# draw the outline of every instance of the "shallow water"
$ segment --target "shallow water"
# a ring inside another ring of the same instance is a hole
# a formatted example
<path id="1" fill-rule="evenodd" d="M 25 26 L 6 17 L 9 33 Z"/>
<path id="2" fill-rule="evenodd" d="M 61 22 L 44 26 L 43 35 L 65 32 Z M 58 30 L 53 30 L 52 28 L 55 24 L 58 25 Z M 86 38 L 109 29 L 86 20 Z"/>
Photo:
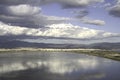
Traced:
<path id="1" fill-rule="evenodd" d="M 79 54 L 67 52 L 18 52 L 16 53 L 8 53 L 0 54 L 0 80 L 120 80 L 120 62 L 98 57 L 85 55 L 83 54 Z"/>

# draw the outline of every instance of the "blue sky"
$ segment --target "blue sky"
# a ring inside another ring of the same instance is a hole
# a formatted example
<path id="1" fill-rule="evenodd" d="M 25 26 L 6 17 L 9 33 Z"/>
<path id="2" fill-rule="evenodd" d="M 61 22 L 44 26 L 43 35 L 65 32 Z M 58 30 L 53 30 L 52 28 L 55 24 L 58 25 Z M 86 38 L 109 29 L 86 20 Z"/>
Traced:
<path id="1" fill-rule="evenodd" d="M 104 3 L 102 3 L 95 7 L 93 6 L 88 7 L 87 9 L 89 12 L 89 14 L 87 16 L 93 19 L 97 19 L 105 21 L 106 24 L 102 26 L 94 25 L 92 25 L 84 24 L 78 21 L 79 22 L 70 22 L 73 24 L 81 26 L 81 25 L 87 27 L 89 27 L 95 29 L 103 30 L 111 32 L 119 33 L 120 31 L 118 28 L 119 28 L 120 23 L 120 19 L 119 17 L 115 17 L 108 14 L 110 13 L 106 11 L 105 6 L 103 9 L 102 5 L 104 5 L 108 3 L 114 4 L 113 3 L 114 0 L 106 0 L 107 3 L 102 4 Z M 77 8 L 69 9 L 61 9 L 61 6 L 58 4 L 51 4 L 43 6 L 42 7 L 42 13 L 50 16 L 54 16 L 65 17 L 75 17 L 73 16 L 76 14 L 72 13 L 72 11 L 79 10 L 80 10 L 79 8 L 75 9 Z"/>
<path id="2" fill-rule="evenodd" d="M 119 42 L 120 38 L 120 0 L 74 0 L 76 1 L 70 0 L 26 0 L 22 1 L 18 0 L 9 0 L 11 1 L 6 0 L 2 0 L 1 2 L 0 0 L 0 36 L 6 36 L 4 37 L 11 36 L 19 36 L 22 38 L 14 38 L 11 40 L 22 40 L 31 42 L 48 43 L 73 43 L 78 44 L 85 43 L 108 42 Z M 24 36 L 28 36 L 29 37 L 24 37 Z M 48 37 L 47 39 L 45 38 Z"/>

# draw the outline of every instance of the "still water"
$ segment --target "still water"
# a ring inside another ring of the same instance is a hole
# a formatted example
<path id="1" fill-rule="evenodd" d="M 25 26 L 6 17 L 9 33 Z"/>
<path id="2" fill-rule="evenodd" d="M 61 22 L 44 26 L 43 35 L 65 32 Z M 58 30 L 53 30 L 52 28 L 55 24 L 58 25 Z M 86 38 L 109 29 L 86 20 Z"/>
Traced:
<path id="1" fill-rule="evenodd" d="M 120 62 L 107 59 L 98 57 L 85 55 L 83 54 L 79 54 L 67 52 L 19 52 L 17 53 L 3 53 L 5 54 L 0 53 L 0 80 L 120 80 Z"/>

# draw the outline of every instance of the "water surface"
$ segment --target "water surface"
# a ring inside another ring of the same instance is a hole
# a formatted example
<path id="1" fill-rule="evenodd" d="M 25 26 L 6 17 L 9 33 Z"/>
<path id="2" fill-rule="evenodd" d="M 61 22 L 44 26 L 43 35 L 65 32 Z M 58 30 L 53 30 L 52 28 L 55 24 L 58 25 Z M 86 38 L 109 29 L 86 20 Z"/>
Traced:
<path id="1" fill-rule="evenodd" d="M 15 52 L 13 53 L 1 53 L 0 56 L 0 80 L 120 80 L 120 62 L 98 57 L 85 55 L 83 54 L 79 54 L 67 52 L 19 52 L 15 53 Z"/>

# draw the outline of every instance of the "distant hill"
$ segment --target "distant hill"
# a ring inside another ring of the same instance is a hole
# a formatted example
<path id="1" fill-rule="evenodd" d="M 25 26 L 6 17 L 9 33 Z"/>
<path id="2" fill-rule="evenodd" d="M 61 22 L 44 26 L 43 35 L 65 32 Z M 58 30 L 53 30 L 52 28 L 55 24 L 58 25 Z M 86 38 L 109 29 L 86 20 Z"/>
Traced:
<path id="1" fill-rule="evenodd" d="M 34 43 L 22 41 L 13 40 L 15 41 L 4 41 L 0 42 L 0 48 L 13 48 L 26 47 L 39 48 L 84 48 L 87 46 L 80 44 L 82 45 L 70 44 L 55 44 L 41 43 Z"/>
<path id="2" fill-rule="evenodd" d="M 103 43 L 97 43 L 91 44 L 90 43 L 89 48 L 100 49 L 120 49 L 120 43 L 109 43 L 105 42 Z"/>
<path id="3" fill-rule="evenodd" d="M 41 43 L 34 43 L 22 41 L 13 40 L 15 41 L 4 41 L 0 42 L 0 48 L 15 48 L 24 47 L 39 48 L 87 48 L 102 49 L 120 49 L 120 43 L 104 43 L 106 42 L 102 43 L 96 43 L 87 45 L 83 44 L 55 44 Z"/>

